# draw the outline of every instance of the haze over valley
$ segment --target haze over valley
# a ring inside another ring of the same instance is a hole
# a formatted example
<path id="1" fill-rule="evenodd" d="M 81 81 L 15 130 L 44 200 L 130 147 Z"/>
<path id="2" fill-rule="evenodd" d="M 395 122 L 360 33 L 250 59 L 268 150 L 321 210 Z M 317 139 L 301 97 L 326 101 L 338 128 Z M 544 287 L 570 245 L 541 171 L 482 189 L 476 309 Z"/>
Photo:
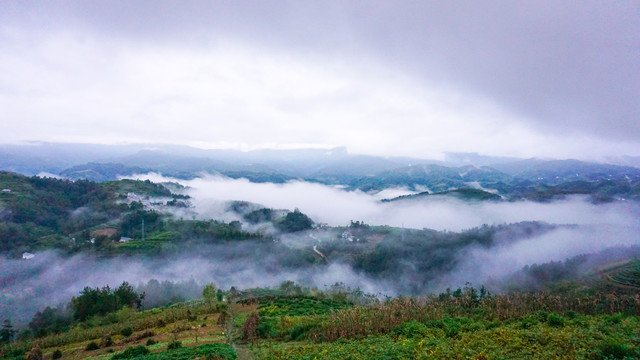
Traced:
<path id="1" fill-rule="evenodd" d="M 153 1 L 0 2 L 0 349 L 0 358 L 15 360 L 101 359 L 174 360 L 315 359 L 640 359 L 640 81 L 640 2 L 582 2 L 570 3 L 305 1 L 185 2 Z"/>

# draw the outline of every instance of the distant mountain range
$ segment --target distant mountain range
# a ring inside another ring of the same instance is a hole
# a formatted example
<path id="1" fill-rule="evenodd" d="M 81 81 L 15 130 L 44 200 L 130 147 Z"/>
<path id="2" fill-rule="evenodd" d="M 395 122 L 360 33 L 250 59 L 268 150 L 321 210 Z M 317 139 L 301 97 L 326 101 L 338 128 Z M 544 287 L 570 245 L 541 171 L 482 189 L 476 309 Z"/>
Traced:
<path id="1" fill-rule="evenodd" d="M 46 143 L 35 145 L 0 145 L 0 169 L 30 175 L 49 173 L 72 179 L 86 179 L 96 181 L 114 180 L 121 176 L 154 172 L 170 177 L 189 179 L 206 174 L 217 174 L 233 178 L 245 178 L 253 182 L 283 183 L 294 179 L 331 185 L 341 185 L 348 189 L 375 192 L 390 188 L 401 188 L 424 195 L 436 193 L 460 196 L 456 189 L 475 189 L 487 193 L 480 196 L 478 192 L 463 192 L 464 197 L 487 199 L 502 196 L 510 199 L 531 198 L 542 200 L 568 194 L 583 194 L 592 195 L 601 200 L 636 197 L 640 175 L 639 167 L 569 160 L 551 160 L 485 156 L 473 153 L 447 153 L 444 161 L 411 158 L 358 155 L 349 154 L 345 148 L 288 150 L 256 150 L 247 152 L 232 150 L 204 150 L 185 146 L 165 145 L 125 145 L 121 146 Z M 633 163 L 635 158 L 625 156 L 623 163 Z"/>

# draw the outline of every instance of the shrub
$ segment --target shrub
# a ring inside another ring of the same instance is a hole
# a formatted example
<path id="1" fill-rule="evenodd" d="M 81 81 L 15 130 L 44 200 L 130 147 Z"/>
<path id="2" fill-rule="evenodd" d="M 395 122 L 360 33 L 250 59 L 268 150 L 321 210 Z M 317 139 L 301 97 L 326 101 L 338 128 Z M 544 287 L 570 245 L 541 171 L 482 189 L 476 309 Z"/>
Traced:
<path id="1" fill-rule="evenodd" d="M 43 356 L 42 351 L 39 346 L 35 346 L 35 347 L 31 349 L 30 353 L 27 355 L 26 359 L 29 360 L 43 360 Z"/>
<path id="2" fill-rule="evenodd" d="M 128 327 L 123 328 L 120 333 L 125 337 L 132 335 L 133 331 L 133 330 L 130 326 L 126 326 Z"/>
<path id="3" fill-rule="evenodd" d="M 99 345 L 95 342 L 93 341 L 89 343 L 88 343 L 85 349 L 87 351 L 91 351 L 99 349 Z"/>
<path id="4" fill-rule="evenodd" d="M 146 346 L 150 346 L 156 344 L 157 344 L 157 340 L 156 342 L 153 338 L 149 338 L 146 343 Z"/>
<path id="5" fill-rule="evenodd" d="M 619 312 L 618 314 L 612 314 L 607 317 L 607 322 L 611 324 L 619 324 L 622 320 L 622 316 Z"/>
<path id="6" fill-rule="evenodd" d="M 460 323 L 457 319 L 445 318 L 443 319 L 442 320 L 442 329 L 444 330 L 447 337 L 454 337 L 458 335 L 460 331 Z"/>
<path id="7" fill-rule="evenodd" d="M 218 318 L 217 321 L 217 325 L 224 326 L 225 326 L 230 317 L 228 313 L 225 311 L 224 311 L 220 313 Z"/>
<path id="8" fill-rule="evenodd" d="M 257 328 L 260 318 L 258 312 L 252 312 L 247 319 L 241 329 L 242 335 L 242 341 L 248 341 L 252 340 L 256 337 L 257 333 Z"/>
<path id="9" fill-rule="evenodd" d="M 215 311 L 218 312 L 225 312 L 229 310 L 229 305 L 223 302 L 218 302 L 215 307 Z"/>
<path id="10" fill-rule="evenodd" d="M 547 316 L 547 322 L 548 322 L 550 326 L 557 327 L 563 327 L 565 324 L 565 318 L 560 315 L 556 313 L 552 313 Z"/>
<path id="11" fill-rule="evenodd" d="M 56 349 L 52 354 L 52 358 L 53 360 L 60 359 L 62 356 L 62 352 L 58 349 Z"/>
<path id="12" fill-rule="evenodd" d="M 139 345 L 135 347 L 129 347 L 121 353 L 115 355 L 111 357 L 112 360 L 125 359 L 131 359 L 149 354 L 150 353 L 149 349 L 141 345 Z"/>
<path id="13" fill-rule="evenodd" d="M 292 342 L 293 341 L 303 338 L 305 334 L 306 334 L 311 330 L 318 327 L 318 324 L 303 324 L 305 325 L 300 325 L 294 326 L 291 330 L 289 334 L 289 338 Z"/>
<path id="14" fill-rule="evenodd" d="M 413 320 L 400 325 L 393 330 L 396 335 L 406 337 L 420 337 L 425 335 L 429 331 L 426 325 L 417 321 Z"/>
<path id="15" fill-rule="evenodd" d="M 631 359 L 635 357 L 638 353 L 625 344 L 609 340 L 602 343 L 599 347 L 596 357 L 596 359 L 610 360 L 611 359 Z"/>
<path id="16" fill-rule="evenodd" d="M 205 360 L 220 360 L 225 359 L 221 356 L 216 354 L 208 354 L 205 356 Z"/>
<path id="17" fill-rule="evenodd" d="M 274 328 L 270 322 L 263 321 L 258 324 L 256 328 L 256 335 L 261 338 L 272 338 L 278 336 L 277 332 Z"/>
<path id="18" fill-rule="evenodd" d="M 534 316 L 527 316 L 520 319 L 520 327 L 523 329 L 529 329 L 539 323 L 538 319 Z"/>
<path id="19" fill-rule="evenodd" d="M 178 349 L 182 347 L 182 343 L 179 341 L 175 340 L 168 344 L 167 349 L 168 350 Z"/>
<path id="20" fill-rule="evenodd" d="M 107 334 L 101 339 L 100 346 L 104 348 L 109 347 L 113 345 L 113 340 L 111 336 L 112 335 Z"/>
<path id="21" fill-rule="evenodd" d="M 565 314 L 568 319 L 572 320 L 576 318 L 577 317 L 577 313 L 575 311 L 571 310 L 567 312 L 565 313 L 567 314 Z"/>
<path id="22" fill-rule="evenodd" d="M 137 334 L 137 335 L 133 337 L 135 341 L 144 339 L 145 338 L 151 337 L 156 335 L 154 331 L 152 330 L 147 330 Z"/>

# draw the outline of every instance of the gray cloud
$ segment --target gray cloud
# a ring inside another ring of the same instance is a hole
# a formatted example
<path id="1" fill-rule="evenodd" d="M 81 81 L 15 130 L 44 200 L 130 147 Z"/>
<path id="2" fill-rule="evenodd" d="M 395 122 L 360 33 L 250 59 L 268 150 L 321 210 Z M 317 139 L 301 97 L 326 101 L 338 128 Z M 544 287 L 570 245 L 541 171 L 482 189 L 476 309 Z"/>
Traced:
<path id="1" fill-rule="evenodd" d="M 13 70 L 0 77 L 6 121 L 16 124 L 4 132 L 3 141 L 30 140 L 93 141 L 170 141 L 221 147 L 277 146 L 283 144 L 346 145 L 355 152 L 429 155 L 446 150 L 526 155 L 589 157 L 605 154 L 638 153 L 640 103 L 633 97 L 640 92 L 640 73 L 636 70 L 640 60 L 640 5 L 637 1 L 608 3 L 587 1 L 565 3 L 549 2 L 439 2 L 407 1 L 402 3 L 342 1 L 304 2 L 190 2 L 158 1 L 152 5 L 143 1 L 89 2 L 6 3 L 0 4 L 2 67 Z M 70 130 L 64 133 L 42 126 L 45 116 L 50 124 Z M 91 130 L 97 127 L 101 136 L 91 136 Z"/>

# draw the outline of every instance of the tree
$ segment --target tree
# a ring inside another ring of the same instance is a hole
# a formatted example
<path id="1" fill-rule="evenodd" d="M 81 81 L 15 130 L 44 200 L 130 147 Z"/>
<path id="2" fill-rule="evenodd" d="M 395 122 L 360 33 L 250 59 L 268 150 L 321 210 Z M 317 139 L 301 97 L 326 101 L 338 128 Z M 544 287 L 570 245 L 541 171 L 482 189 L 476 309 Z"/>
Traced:
<path id="1" fill-rule="evenodd" d="M 203 295 L 204 301 L 208 303 L 210 308 L 211 308 L 213 302 L 215 301 L 216 297 L 216 289 L 214 284 L 210 283 L 204 287 L 202 295 Z"/>
<path id="2" fill-rule="evenodd" d="M 289 280 L 282 282 L 279 287 L 279 289 L 282 293 L 284 295 L 298 295 L 302 294 L 302 288 L 298 285 L 297 285 L 292 281 Z"/>
<path id="3" fill-rule="evenodd" d="M 14 329 L 10 319 L 4 319 L 2 326 L 2 328 L 0 331 L 0 343 L 8 343 L 12 341 L 16 333 L 16 330 Z"/>
<path id="4" fill-rule="evenodd" d="M 109 286 L 94 289 L 87 287 L 81 292 L 80 296 L 71 299 L 70 306 L 73 312 L 74 319 L 82 321 L 93 315 L 104 315 L 108 313 L 120 310 L 125 306 L 133 308 L 140 308 L 144 295 L 136 294 L 132 286 L 123 281 L 122 285 L 113 291 Z"/>
<path id="5" fill-rule="evenodd" d="M 47 307 L 42 311 L 38 311 L 34 316 L 28 325 L 35 337 L 39 337 L 47 335 L 50 333 L 58 333 L 67 331 L 71 323 L 72 318 L 61 309 L 57 308 Z"/>
<path id="6" fill-rule="evenodd" d="M 295 209 L 294 212 L 287 213 L 284 219 L 275 225 L 282 231 L 288 233 L 312 229 L 313 221 L 306 215 L 302 213 L 299 209 Z"/>
<path id="7" fill-rule="evenodd" d="M 133 308 L 140 309 L 144 295 L 144 294 L 140 295 L 136 293 L 131 285 L 127 282 L 123 282 L 114 292 L 116 300 L 116 310 L 118 310 L 124 306 L 127 306 Z"/>

